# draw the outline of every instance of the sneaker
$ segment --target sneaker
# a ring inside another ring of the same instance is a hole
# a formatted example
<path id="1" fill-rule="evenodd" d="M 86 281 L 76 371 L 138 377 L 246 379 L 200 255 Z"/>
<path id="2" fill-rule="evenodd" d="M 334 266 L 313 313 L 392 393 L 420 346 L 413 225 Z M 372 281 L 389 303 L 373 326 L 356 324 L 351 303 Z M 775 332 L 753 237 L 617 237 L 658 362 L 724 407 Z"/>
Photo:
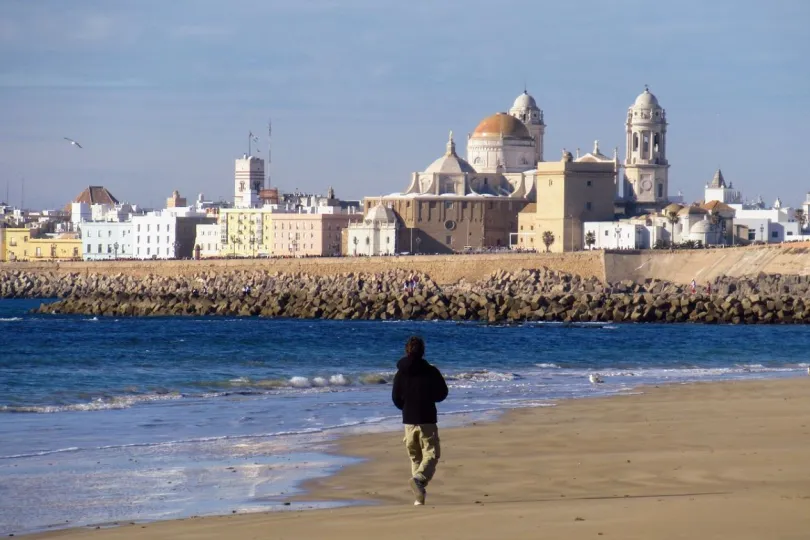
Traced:
<path id="1" fill-rule="evenodd" d="M 409 480 L 410 487 L 415 499 L 414 505 L 423 505 L 425 502 L 426 491 L 424 483 L 421 479 L 414 477 Z"/>

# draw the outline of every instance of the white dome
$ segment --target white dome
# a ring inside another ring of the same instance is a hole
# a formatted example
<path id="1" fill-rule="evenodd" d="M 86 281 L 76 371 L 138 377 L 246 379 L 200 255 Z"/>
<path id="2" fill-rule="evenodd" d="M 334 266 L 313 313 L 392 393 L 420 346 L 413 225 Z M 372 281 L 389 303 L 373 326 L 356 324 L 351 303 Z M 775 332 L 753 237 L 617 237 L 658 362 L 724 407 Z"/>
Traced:
<path id="1" fill-rule="evenodd" d="M 690 229 L 690 233 L 695 234 L 710 234 L 714 232 L 714 225 L 710 221 L 706 220 L 701 220 L 692 225 Z"/>
<path id="2" fill-rule="evenodd" d="M 443 174 L 452 174 L 475 173 L 475 169 L 466 161 L 456 154 L 455 147 L 451 131 L 447 145 L 447 149 L 445 154 L 433 162 L 424 172 L 428 174 L 434 173 Z"/>
<path id="3" fill-rule="evenodd" d="M 650 92 L 648 88 L 645 88 L 645 91 L 638 96 L 635 101 L 633 107 L 636 108 L 650 109 L 655 108 L 660 108 L 660 105 L 655 95 Z"/>
<path id="4" fill-rule="evenodd" d="M 369 210 L 365 218 L 366 221 L 388 223 L 394 223 L 396 220 L 393 210 L 381 204 L 377 204 Z"/>
<path id="5" fill-rule="evenodd" d="M 525 109 L 536 109 L 538 108 L 535 100 L 528 92 L 524 90 L 524 92 L 518 96 L 515 100 L 513 104 L 513 108 L 518 109 L 518 108 Z"/>
<path id="6" fill-rule="evenodd" d="M 424 172 L 428 174 L 434 173 L 443 174 L 452 174 L 475 173 L 475 170 L 468 162 L 454 154 L 452 155 L 443 155 L 432 163 Z"/>

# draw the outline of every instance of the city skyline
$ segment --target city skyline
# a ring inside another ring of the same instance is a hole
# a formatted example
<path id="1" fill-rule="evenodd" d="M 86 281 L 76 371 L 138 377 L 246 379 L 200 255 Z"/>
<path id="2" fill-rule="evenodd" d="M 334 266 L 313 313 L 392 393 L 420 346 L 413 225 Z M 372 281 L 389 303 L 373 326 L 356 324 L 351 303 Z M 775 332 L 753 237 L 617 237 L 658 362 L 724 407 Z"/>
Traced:
<path id="1" fill-rule="evenodd" d="M 799 205 L 810 187 L 805 176 L 797 177 L 785 158 L 802 152 L 810 127 L 796 119 L 810 117 L 810 90 L 803 28 L 810 19 L 810 8 L 804 2 L 784 0 L 764 6 L 740 6 L 725 0 L 709 6 L 690 0 L 675 10 L 635 0 L 540 5 L 524 0 L 498 4 L 504 22 L 493 23 L 492 4 L 479 1 L 399 4 L 367 1 L 248 4 L 180 1 L 174 3 L 78 1 L 69 5 L 51 0 L 36 3 L 11 1 L 0 6 L 0 104 L 5 120 L 0 127 L 0 197 L 18 205 L 25 177 L 25 206 L 59 208 L 88 185 L 104 185 L 121 200 L 157 207 L 174 188 L 192 200 L 201 191 L 210 199 L 231 198 L 233 159 L 248 150 L 248 132 L 258 135 L 258 156 L 267 158 L 267 118 L 273 119 L 272 185 L 290 191 L 324 192 L 331 184 L 342 199 L 384 195 L 401 190 L 412 172 L 422 170 L 443 152 L 449 129 L 462 141 L 483 117 L 507 109 L 525 86 L 546 114 L 546 160 L 556 160 L 563 149 L 589 151 L 597 138 L 605 154 L 617 146 L 623 159 L 626 110 L 647 83 L 667 111 L 669 124 L 670 196 L 682 191 L 687 201 L 698 199 L 717 168 L 751 200 L 761 194 L 769 204 L 778 196 L 788 205 Z M 65 137 L 81 142 L 82 149 L 70 144 Z"/>

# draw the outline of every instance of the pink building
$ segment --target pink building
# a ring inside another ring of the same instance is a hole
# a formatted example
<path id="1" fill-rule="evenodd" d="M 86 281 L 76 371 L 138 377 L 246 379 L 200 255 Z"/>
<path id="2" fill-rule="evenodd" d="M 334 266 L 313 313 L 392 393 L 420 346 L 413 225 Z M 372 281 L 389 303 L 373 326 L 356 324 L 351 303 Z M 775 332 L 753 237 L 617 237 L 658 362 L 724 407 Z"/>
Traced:
<path id="1" fill-rule="evenodd" d="M 362 220 L 362 214 L 315 214 L 293 213 L 273 213 L 272 218 L 273 235 L 272 240 L 272 255 L 277 256 L 338 256 L 342 254 L 341 243 L 342 231 L 348 227 L 349 223 L 355 223 Z"/>

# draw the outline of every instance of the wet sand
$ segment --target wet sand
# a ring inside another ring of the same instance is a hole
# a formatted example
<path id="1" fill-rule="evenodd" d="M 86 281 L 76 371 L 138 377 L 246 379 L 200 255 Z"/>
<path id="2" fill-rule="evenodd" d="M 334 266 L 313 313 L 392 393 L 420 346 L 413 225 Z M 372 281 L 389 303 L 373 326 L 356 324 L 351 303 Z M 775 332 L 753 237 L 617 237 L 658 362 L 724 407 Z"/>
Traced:
<path id="1" fill-rule="evenodd" d="M 212 517 L 125 526 L 111 529 L 75 529 L 25 537 L 114 540 L 170 539 L 199 540 L 234 538 L 288 539 L 319 538 L 454 539 L 616 538 L 625 539 L 806 539 L 810 530 L 810 377 L 780 380 L 708 383 L 643 388 L 637 395 L 560 402 L 556 407 L 512 411 L 496 422 L 441 431 L 443 458 L 424 507 L 414 507 L 407 484 L 409 466 L 400 434 L 390 433 L 348 437 L 339 444 L 341 452 L 368 459 L 364 463 L 346 468 L 337 475 L 307 484 L 308 495 L 292 502 L 290 512 Z M 373 506 L 295 512 L 309 501 L 373 502 Z"/>

